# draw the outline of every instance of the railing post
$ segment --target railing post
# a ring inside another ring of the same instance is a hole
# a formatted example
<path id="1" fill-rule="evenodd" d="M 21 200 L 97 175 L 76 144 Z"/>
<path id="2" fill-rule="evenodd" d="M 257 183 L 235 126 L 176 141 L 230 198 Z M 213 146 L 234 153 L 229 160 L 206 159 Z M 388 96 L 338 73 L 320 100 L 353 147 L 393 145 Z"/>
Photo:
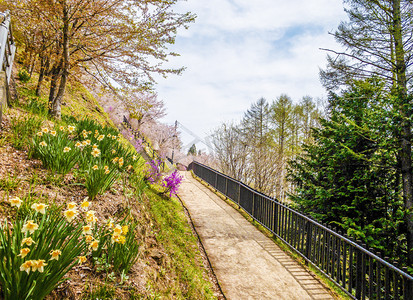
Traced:
<path id="1" fill-rule="evenodd" d="M 308 260 L 310 259 L 311 243 L 311 222 L 307 220 L 305 228 L 306 228 L 306 246 L 305 255 L 307 259 L 305 262 L 305 265 L 308 266 Z"/>
<path id="2" fill-rule="evenodd" d="M 253 194 L 252 205 L 252 209 L 251 213 L 254 218 L 255 216 L 254 217 L 255 208 L 255 195 L 256 195 L 254 191 Z"/>
<path id="3" fill-rule="evenodd" d="M 240 192 L 241 188 L 240 190 L 240 185 L 238 182 L 238 196 L 237 194 L 238 198 L 237 196 L 238 200 L 238 210 L 240 207 Z"/>

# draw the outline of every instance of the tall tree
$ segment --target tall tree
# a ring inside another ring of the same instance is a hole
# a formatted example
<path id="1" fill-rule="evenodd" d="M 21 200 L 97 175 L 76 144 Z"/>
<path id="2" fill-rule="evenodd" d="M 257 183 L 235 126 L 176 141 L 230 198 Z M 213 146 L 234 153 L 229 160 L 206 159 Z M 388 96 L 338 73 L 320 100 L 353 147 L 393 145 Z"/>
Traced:
<path id="1" fill-rule="evenodd" d="M 50 78 L 49 105 L 50 114 L 59 118 L 61 101 L 65 91 L 66 85 L 69 79 L 85 80 L 86 74 L 109 86 L 117 85 L 145 89 L 151 88 L 154 80 L 152 75 L 156 73 L 164 75 L 181 72 L 183 68 L 171 69 L 162 67 L 162 63 L 170 57 L 178 54 L 167 51 L 167 45 L 174 43 L 176 33 L 179 27 L 185 27 L 195 19 L 191 13 L 180 14 L 173 11 L 173 6 L 178 0 L 64 0 L 47 0 L 43 1 L 33 0 L 14 0 L 6 3 L 7 8 L 11 9 L 14 15 L 30 22 L 26 27 L 37 28 L 36 32 L 44 32 L 52 38 L 52 43 L 47 48 L 50 60 L 48 74 Z M 26 47 L 33 56 L 44 54 L 44 50 L 39 49 L 44 43 L 33 44 L 34 49 Z M 25 37 L 17 42 L 24 44 L 31 40 L 27 37 L 34 30 L 17 33 L 18 37 Z M 46 21 L 35 23 L 36 15 L 40 19 Z"/>
<path id="2" fill-rule="evenodd" d="M 212 143 L 214 147 L 216 157 L 220 171 L 240 181 L 246 181 L 248 169 L 247 164 L 247 145 L 243 141 L 240 132 L 235 124 L 226 124 L 224 123 L 212 133 Z"/>
<path id="3" fill-rule="evenodd" d="M 292 197 L 301 210 L 324 222 L 337 226 L 354 238 L 362 240 L 370 247 L 374 247 L 389 256 L 406 264 L 407 258 L 406 232 L 403 222 L 403 206 L 398 187 L 400 183 L 397 174 L 397 157 L 393 139 L 386 128 L 391 119 L 389 113 L 384 109 L 388 92 L 384 91 L 383 85 L 376 79 L 354 83 L 340 95 L 330 94 L 330 118 L 321 120 L 322 127 L 314 129 L 314 143 L 305 145 L 303 154 L 291 162 L 288 176 L 296 186 L 296 194 Z"/>
<path id="4" fill-rule="evenodd" d="M 334 35 L 337 41 L 343 45 L 346 50 L 341 52 L 328 50 L 338 55 L 335 57 L 328 56 L 328 68 L 320 73 L 325 86 L 331 89 L 338 83 L 348 83 L 353 79 L 368 77 L 374 75 L 384 79 L 387 87 L 391 94 L 388 100 L 390 104 L 390 109 L 393 113 L 392 133 L 397 137 L 399 169 L 402 178 L 403 194 L 407 235 L 409 265 L 413 265 L 413 180 L 412 157 L 411 108 L 413 104 L 411 93 L 412 82 L 413 42 L 411 31 L 413 23 L 413 3 L 408 0 L 345 0 L 348 7 L 347 11 L 350 21 L 341 23 Z"/>
<path id="5" fill-rule="evenodd" d="M 276 159 L 274 152 L 271 148 L 271 135 L 270 112 L 270 107 L 268 103 L 264 98 L 260 98 L 257 102 L 253 103 L 244 115 L 239 127 L 240 132 L 244 143 L 247 147 L 248 159 L 250 170 L 249 174 L 252 178 L 248 178 L 254 188 L 265 193 L 274 193 L 269 187 L 274 177 L 275 168 L 277 164 L 274 163 Z"/>

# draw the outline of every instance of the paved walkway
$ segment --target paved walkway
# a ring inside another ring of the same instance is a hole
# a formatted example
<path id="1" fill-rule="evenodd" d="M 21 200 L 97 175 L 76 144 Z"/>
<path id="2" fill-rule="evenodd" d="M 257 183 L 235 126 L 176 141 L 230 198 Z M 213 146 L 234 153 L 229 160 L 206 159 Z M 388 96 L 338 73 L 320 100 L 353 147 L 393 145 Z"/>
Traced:
<path id="1" fill-rule="evenodd" d="M 297 299 L 303 300 L 308 299 L 334 299 L 328 290 L 312 275 L 308 271 L 282 251 L 276 244 L 253 226 L 238 212 L 213 193 L 206 187 L 193 178 L 189 172 L 182 172 L 185 178 L 180 188 L 179 195 L 189 210 L 196 229 L 200 237 L 223 292 L 228 299 L 240 300 L 247 299 L 286 299 L 290 300 Z"/>

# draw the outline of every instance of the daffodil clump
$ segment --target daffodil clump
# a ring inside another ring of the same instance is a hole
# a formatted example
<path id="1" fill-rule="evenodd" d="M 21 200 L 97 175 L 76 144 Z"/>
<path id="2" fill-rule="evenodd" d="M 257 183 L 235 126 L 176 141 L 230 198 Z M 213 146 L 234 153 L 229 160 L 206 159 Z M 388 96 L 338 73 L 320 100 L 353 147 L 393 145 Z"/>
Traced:
<path id="1" fill-rule="evenodd" d="M 43 203 L 35 203 L 30 206 L 30 213 L 23 218 L 17 218 L 10 226 L 6 220 L 0 227 L 0 272 L 0 280 L 4 299 L 42 299 L 61 283 L 65 274 L 71 269 L 78 264 L 78 257 L 86 255 L 87 251 L 87 244 L 82 238 L 82 231 L 77 223 L 70 222 L 60 207 L 53 206 Z M 20 210 L 24 202 L 17 197 L 9 199 L 10 205 Z"/>
<path id="2" fill-rule="evenodd" d="M 43 203 L 33 203 L 30 207 L 30 213 L 21 219 L 16 219 L 11 226 L 6 220 L 0 228 L 0 283 L 2 287 L 4 299 L 42 299 L 62 282 L 66 273 L 79 264 L 85 263 L 89 257 L 94 258 L 104 257 L 113 267 L 114 271 L 127 273 L 138 257 L 139 245 L 135 238 L 134 231 L 136 224 L 125 219 L 117 223 L 112 220 L 100 224 L 95 211 L 90 209 L 90 201 L 86 197 L 80 204 L 70 202 L 60 207 Z M 9 198 L 9 204 L 19 210 L 25 204 L 19 197 Z"/>
<path id="3" fill-rule="evenodd" d="M 80 152 L 79 149 L 75 147 L 75 142 L 71 139 L 74 135 L 75 126 L 71 125 L 66 127 L 62 126 L 50 129 L 48 127 L 44 127 L 34 135 L 32 146 L 32 152 L 33 156 L 41 160 L 44 166 L 44 167 L 56 172 L 63 174 L 67 173 L 75 166 L 78 161 Z"/>
<path id="4" fill-rule="evenodd" d="M 90 199 L 94 199 L 99 194 L 101 194 L 110 188 L 123 173 L 131 173 L 140 163 L 139 156 L 133 149 L 129 149 L 120 143 L 121 136 L 115 128 L 103 127 L 91 120 L 85 119 L 72 125 L 64 126 L 54 126 L 44 127 L 35 134 L 32 144 L 32 150 L 33 156 L 40 159 L 45 167 L 58 173 L 65 174 L 77 165 L 80 175 L 83 180 Z"/>
<path id="5" fill-rule="evenodd" d="M 96 252 L 91 252 L 95 262 L 99 261 L 100 258 L 105 258 L 105 262 L 112 267 L 114 271 L 120 274 L 123 272 L 126 274 L 137 260 L 139 255 L 140 248 L 140 243 L 135 238 L 134 232 L 136 224 L 133 220 L 126 218 L 117 222 L 112 219 L 108 220 L 105 226 L 100 227 L 97 231 L 99 237 L 100 245 L 97 247 Z"/>

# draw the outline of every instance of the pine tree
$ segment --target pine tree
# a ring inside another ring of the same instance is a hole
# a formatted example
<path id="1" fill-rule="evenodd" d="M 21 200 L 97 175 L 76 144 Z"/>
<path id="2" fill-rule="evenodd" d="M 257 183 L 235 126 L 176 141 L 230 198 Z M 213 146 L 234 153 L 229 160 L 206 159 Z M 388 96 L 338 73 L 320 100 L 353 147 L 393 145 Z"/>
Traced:
<path id="1" fill-rule="evenodd" d="M 299 209 L 322 221 L 338 227 L 354 238 L 362 240 L 370 247 L 374 247 L 392 258 L 399 259 L 405 264 L 407 248 L 405 230 L 403 223 L 403 205 L 398 192 L 400 184 L 397 174 L 397 152 L 391 146 L 395 139 L 384 130 L 392 120 L 384 107 L 388 96 L 382 83 L 376 79 L 354 82 L 342 95 L 330 94 L 330 119 L 321 119 L 321 128 L 313 129 L 314 143 L 305 145 L 304 152 L 301 156 L 290 162 L 288 177 L 296 186 L 296 194 L 291 197 Z"/>

